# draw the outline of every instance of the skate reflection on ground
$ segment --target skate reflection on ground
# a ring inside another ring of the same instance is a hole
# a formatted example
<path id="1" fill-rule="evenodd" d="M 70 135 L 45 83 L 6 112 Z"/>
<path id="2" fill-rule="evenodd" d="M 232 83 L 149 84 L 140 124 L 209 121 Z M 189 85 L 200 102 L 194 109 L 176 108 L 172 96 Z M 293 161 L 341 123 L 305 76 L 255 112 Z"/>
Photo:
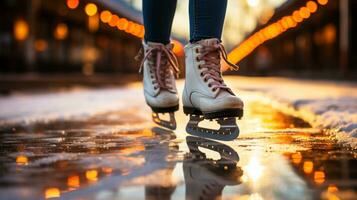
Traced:
<path id="1" fill-rule="evenodd" d="M 280 113 L 269 106 L 258 102 L 248 95 L 243 95 L 247 103 L 243 120 L 238 122 L 241 130 L 239 138 L 231 142 L 219 142 L 186 135 L 185 128 L 187 118 L 183 113 L 177 112 L 178 129 L 173 131 L 153 126 L 152 122 L 141 117 L 136 108 L 101 114 L 85 120 L 60 120 L 27 125 L 5 126 L 0 127 L 0 196 L 5 199 L 36 199 L 60 197 L 64 199 L 179 199 L 191 199 L 214 199 L 218 197 L 228 199 L 347 199 L 356 195 L 356 152 L 340 145 L 320 130 L 312 129 L 303 121 Z"/>
<path id="2" fill-rule="evenodd" d="M 239 160 L 239 156 L 233 149 L 226 145 L 215 141 L 201 138 L 188 136 L 186 139 L 190 153 L 185 158 L 183 162 L 183 169 L 185 182 L 186 194 L 186 199 L 218 199 L 222 196 L 222 192 L 225 186 L 232 185 L 237 185 L 241 183 L 240 179 L 243 173 L 242 169 L 237 164 Z M 208 158 L 209 154 L 213 151 L 218 154 L 218 158 Z M 205 150 L 209 150 L 208 153 L 204 153 Z"/>

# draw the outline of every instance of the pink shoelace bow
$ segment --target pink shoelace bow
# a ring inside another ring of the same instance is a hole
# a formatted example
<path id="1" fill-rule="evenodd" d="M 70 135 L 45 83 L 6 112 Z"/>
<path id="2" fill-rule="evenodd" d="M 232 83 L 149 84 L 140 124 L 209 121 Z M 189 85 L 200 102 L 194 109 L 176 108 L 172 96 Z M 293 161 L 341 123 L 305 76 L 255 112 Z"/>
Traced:
<path id="1" fill-rule="evenodd" d="M 151 73 L 154 68 L 155 72 L 154 74 L 155 78 L 155 82 L 154 80 L 152 84 L 157 83 L 159 88 L 171 90 L 173 90 L 172 85 L 166 81 L 169 79 L 170 73 L 166 70 L 170 69 L 173 71 L 175 76 L 178 77 L 179 72 L 178 65 L 178 61 L 174 53 L 165 46 L 166 45 L 160 44 L 154 44 L 156 45 L 152 45 L 146 52 L 145 55 L 142 60 L 140 66 L 139 73 L 142 73 L 144 63 L 147 59 L 150 63 L 149 63 L 151 70 L 150 68 Z M 156 57 L 155 59 L 155 55 L 156 53 Z"/>
<path id="2" fill-rule="evenodd" d="M 220 62 L 222 57 L 225 62 L 231 67 L 229 68 L 233 70 L 237 70 L 240 68 L 228 61 L 227 54 L 223 45 L 219 43 L 213 45 L 209 45 L 204 43 L 200 45 L 202 46 L 198 52 L 201 54 L 197 56 L 197 60 L 199 61 L 203 60 L 205 62 L 204 64 L 199 66 L 199 68 L 203 70 L 201 74 L 201 75 L 206 83 L 209 79 L 213 80 L 208 84 L 210 88 L 211 87 L 212 87 L 212 91 L 216 91 L 218 89 L 224 89 L 228 91 L 233 94 L 233 93 L 229 87 L 225 84 L 221 74 L 221 66 Z"/>

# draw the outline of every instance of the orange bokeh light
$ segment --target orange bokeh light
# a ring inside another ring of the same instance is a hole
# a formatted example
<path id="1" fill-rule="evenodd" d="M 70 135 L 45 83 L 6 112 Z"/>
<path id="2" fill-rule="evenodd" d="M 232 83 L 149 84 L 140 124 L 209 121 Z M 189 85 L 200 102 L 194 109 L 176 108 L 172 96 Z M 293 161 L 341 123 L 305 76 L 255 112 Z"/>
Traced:
<path id="1" fill-rule="evenodd" d="M 293 17 L 294 21 L 298 22 L 298 23 L 303 21 L 303 19 L 300 15 L 299 11 L 294 11 L 293 13 Z"/>
<path id="2" fill-rule="evenodd" d="M 137 37 L 142 38 L 144 37 L 145 30 L 144 32 L 144 26 L 141 25 L 140 28 L 140 30 L 138 34 L 137 33 Z"/>
<path id="3" fill-rule="evenodd" d="M 178 56 L 183 56 L 184 52 L 184 47 L 182 43 L 176 40 L 172 40 L 172 42 L 174 45 L 173 52 Z"/>
<path id="4" fill-rule="evenodd" d="M 321 5 L 326 5 L 328 2 L 328 0 L 318 0 L 318 3 Z"/>
<path id="5" fill-rule="evenodd" d="M 134 28 L 134 24 L 135 25 L 132 21 L 128 21 L 128 25 L 124 31 L 128 33 L 131 33 L 133 28 Z"/>
<path id="6" fill-rule="evenodd" d="M 306 7 L 302 7 L 299 11 L 301 17 L 305 19 L 309 18 L 310 16 L 310 12 Z"/>
<path id="7" fill-rule="evenodd" d="M 71 9 L 76 9 L 79 5 L 79 0 L 67 0 L 67 7 Z"/>
<path id="8" fill-rule="evenodd" d="M 292 28 L 296 26 L 297 24 L 293 19 L 291 16 L 288 16 L 286 19 L 287 23 L 289 28 Z"/>
<path id="9" fill-rule="evenodd" d="M 54 37 L 58 40 L 62 40 L 66 38 L 68 34 L 68 29 L 67 25 L 63 23 L 59 23 L 56 27 L 54 33 Z"/>
<path id="10" fill-rule="evenodd" d="M 315 13 L 317 11 L 318 7 L 317 3 L 313 1 L 309 1 L 309 3 L 308 1 L 306 5 L 307 9 L 312 13 Z"/>
<path id="11" fill-rule="evenodd" d="M 135 24 L 135 26 L 133 27 L 135 27 L 132 33 L 134 36 L 139 37 L 140 37 L 143 31 L 144 27 L 143 26 L 139 24 Z"/>
<path id="12" fill-rule="evenodd" d="M 96 5 L 93 3 L 88 3 L 85 7 L 85 11 L 88 16 L 95 16 L 93 15 L 97 14 L 98 9 Z"/>
<path id="13" fill-rule="evenodd" d="M 48 45 L 48 43 L 43 39 L 38 39 L 36 40 L 35 41 L 34 46 L 36 50 L 36 51 L 41 52 L 45 51 L 47 49 Z"/>
<path id="14" fill-rule="evenodd" d="M 130 27 L 129 32 L 130 33 L 134 35 L 135 35 L 136 32 L 138 28 L 138 25 L 134 23 L 132 23 L 134 24 Z"/>
<path id="15" fill-rule="evenodd" d="M 128 24 L 128 20 L 124 18 L 120 18 L 118 22 L 117 27 L 119 30 L 125 30 L 127 28 Z"/>
<path id="16" fill-rule="evenodd" d="M 24 20 L 20 19 L 20 20 L 15 21 L 14 26 L 14 36 L 16 40 L 22 41 L 26 40 L 29 34 L 30 29 L 28 23 Z"/>
<path id="17" fill-rule="evenodd" d="M 100 15 L 100 18 L 103 23 L 107 23 L 110 22 L 112 15 L 110 11 L 106 10 L 104 11 L 102 11 Z"/>
<path id="18" fill-rule="evenodd" d="M 110 21 L 109 20 L 109 24 L 111 27 L 115 27 L 117 24 L 119 20 L 119 17 L 116 15 L 112 15 Z"/>

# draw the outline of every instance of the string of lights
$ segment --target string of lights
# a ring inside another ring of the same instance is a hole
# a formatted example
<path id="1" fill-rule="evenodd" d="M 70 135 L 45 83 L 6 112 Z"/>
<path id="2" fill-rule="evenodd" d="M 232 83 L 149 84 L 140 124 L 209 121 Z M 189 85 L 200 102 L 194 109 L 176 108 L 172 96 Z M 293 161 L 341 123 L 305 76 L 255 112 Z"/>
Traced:
<path id="1" fill-rule="evenodd" d="M 129 34 L 130 34 L 139 38 L 143 38 L 144 36 L 144 29 L 143 25 L 137 23 L 129 20 L 127 18 L 121 17 L 107 10 L 104 10 L 99 13 L 99 11 L 97 5 L 93 3 L 87 3 L 84 8 L 85 13 L 89 16 L 90 19 L 99 15 L 99 19 L 103 23 L 108 24 L 110 27 L 117 28 L 117 30 L 124 31 Z M 67 0 L 67 6 L 68 8 L 73 10 L 78 8 L 80 3 L 79 0 Z"/>
<path id="2" fill-rule="evenodd" d="M 316 12 L 320 7 L 326 5 L 328 2 L 328 0 L 320 0 L 314 1 L 312 0 L 307 2 L 305 6 L 300 7 L 298 10 L 293 11 L 291 15 L 285 16 L 273 23 L 261 29 L 245 40 L 238 46 L 231 51 L 228 55 L 228 59 L 233 63 L 237 63 L 253 52 L 255 49 L 267 41 L 277 37 L 286 31 L 293 28 L 297 27 L 301 23 L 306 20 L 310 18 L 312 14 Z M 224 71 L 228 69 L 228 66 L 224 66 L 222 70 Z"/>
<path id="3" fill-rule="evenodd" d="M 90 30 L 98 29 L 98 25 L 95 23 L 99 17 L 101 22 L 110 26 L 111 27 L 115 28 L 120 31 L 123 31 L 136 37 L 140 39 L 143 39 L 145 31 L 144 26 L 135 22 L 131 21 L 124 17 L 120 17 L 116 14 L 115 14 L 108 10 L 104 10 L 99 13 L 97 5 L 93 3 L 87 3 L 84 8 L 85 13 L 89 16 L 89 23 L 88 25 Z M 178 40 L 172 39 L 174 46 L 173 52 L 178 56 L 182 56 L 184 51 L 183 46 Z M 67 7 L 72 10 L 78 8 L 80 1 L 78 0 L 67 0 Z"/>

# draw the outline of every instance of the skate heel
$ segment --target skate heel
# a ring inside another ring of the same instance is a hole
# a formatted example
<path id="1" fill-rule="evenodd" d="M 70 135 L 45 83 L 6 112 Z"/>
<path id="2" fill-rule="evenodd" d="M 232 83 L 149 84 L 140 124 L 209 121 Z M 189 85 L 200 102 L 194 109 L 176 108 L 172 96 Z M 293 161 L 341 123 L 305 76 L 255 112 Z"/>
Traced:
<path id="1" fill-rule="evenodd" d="M 175 112 L 179 110 L 179 105 L 174 105 L 176 106 L 166 107 L 156 107 L 150 106 L 153 112 L 158 113 L 166 113 Z"/>
<path id="2" fill-rule="evenodd" d="M 233 109 L 226 109 L 218 111 L 212 112 L 204 112 L 203 114 L 205 119 L 225 118 L 232 117 L 238 117 L 236 118 L 241 119 L 243 116 L 243 109 L 235 108 Z"/>
<path id="3" fill-rule="evenodd" d="M 188 107 L 184 106 L 183 108 L 184 114 L 189 115 L 203 115 L 203 113 L 199 110 L 195 108 L 192 107 Z"/>

